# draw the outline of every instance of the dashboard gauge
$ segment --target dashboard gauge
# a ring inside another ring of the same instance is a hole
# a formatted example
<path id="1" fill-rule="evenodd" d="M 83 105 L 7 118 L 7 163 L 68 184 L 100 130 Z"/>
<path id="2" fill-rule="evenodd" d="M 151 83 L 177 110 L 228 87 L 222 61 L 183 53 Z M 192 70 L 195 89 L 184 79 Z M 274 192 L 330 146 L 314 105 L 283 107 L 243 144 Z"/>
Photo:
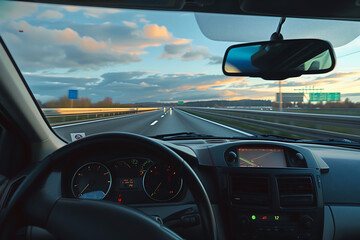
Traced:
<path id="1" fill-rule="evenodd" d="M 100 163 L 92 162 L 93 163 L 88 163 L 79 168 L 75 173 L 72 179 L 71 187 L 74 197 L 78 198 L 87 199 L 101 200 L 106 196 L 110 189 L 112 182 L 112 177 L 110 172 L 108 168 L 104 165 Z"/>
<path id="2" fill-rule="evenodd" d="M 120 161 L 114 164 L 115 169 L 116 168 L 120 168 L 119 167 L 121 168 L 130 169 L 132 168 L 130 164 L 125 161 Z"/>
<path id="3" fill-rule="evenodd" d="M 140 176 L 143 176 L 147 170 L 153 163 L 153 161 L 149 159 L 145 159 L 147 160 L 144 160 L 140 166 L 139 173 Z"/>
<path id="4" fill-rule="evenodd" d="M 127 177 L 142 177 L 146 171 L 153 163 L 153 161 L 149 159 L 145 158 L 123 158 L 121 159 L 117 159 L 112 165 L 112 169 L 114 174 L 118 176 Z"/>
<path id="5" fill-rule="evenodd" d="M 143 185 L 145 193 L 152 199 L 156 201 L 168 201 L 172 199 L 178 195 L 182 187 L 183 181 L 176 170 L 175 170 L 173 166 L 166 164 L 153 164 L 145 173 L 143 179 Z"/>

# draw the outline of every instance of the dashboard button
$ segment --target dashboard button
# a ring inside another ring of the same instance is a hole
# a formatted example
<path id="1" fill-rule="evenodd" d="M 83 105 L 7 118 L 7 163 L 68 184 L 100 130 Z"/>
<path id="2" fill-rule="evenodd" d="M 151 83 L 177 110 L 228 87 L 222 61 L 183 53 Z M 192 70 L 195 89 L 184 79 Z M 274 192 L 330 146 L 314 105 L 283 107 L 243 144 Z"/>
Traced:
<path id="1" fill-rule="evenodd" d="M 304 216 L 300 219 L 300 221 L 301 225 L 306 229 L 311 229 L 313 227 L 313 223 L 314 221 L 310 216 L 306 215 Z"/>

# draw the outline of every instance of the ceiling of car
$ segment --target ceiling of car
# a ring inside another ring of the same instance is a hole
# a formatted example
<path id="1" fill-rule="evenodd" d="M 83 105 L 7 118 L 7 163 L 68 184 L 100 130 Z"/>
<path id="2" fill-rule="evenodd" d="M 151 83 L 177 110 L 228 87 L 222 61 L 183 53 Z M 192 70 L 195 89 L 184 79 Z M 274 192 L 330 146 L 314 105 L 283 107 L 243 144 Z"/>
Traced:
<path id="1" fill-rule="evenodd" d="M 92 6 L 130 8 L 154 9 L 201 12 L 252 15 L 276 16 L 297 17 L 317 18 L 332 19 L 340 19 L 345 20 L 360 21 L 360 0 L 291 0 L 293 1 L 285 0 L 159 0 L 155 1 L 141 0 L 76 0 L 24 0 L 22 1 L 34 2 L 51 3 L 77 5 Z"/>
<path id="2" fill-rule="evenodd" d="M 272 33 L 276 31 L 280 18 L 281 17 L 255 16 L 244 15 L 240 16 L 236 15 L 211 14 L 195 13 L 195 17 L 202 33 L 208 38 L 215 41 L 222 41 L 243 43 L 248 42 L 266 41 L 269 40 Z M 360 35 L 360 22 L 352 21 L 345 21 L 318 19 L 287 18 L 281 29 L 281 33 L 285 39 L 309 38 L 324 39 L 332 43 L 333 47 L 339 47 L 345 45 L 355 39 Z"/>

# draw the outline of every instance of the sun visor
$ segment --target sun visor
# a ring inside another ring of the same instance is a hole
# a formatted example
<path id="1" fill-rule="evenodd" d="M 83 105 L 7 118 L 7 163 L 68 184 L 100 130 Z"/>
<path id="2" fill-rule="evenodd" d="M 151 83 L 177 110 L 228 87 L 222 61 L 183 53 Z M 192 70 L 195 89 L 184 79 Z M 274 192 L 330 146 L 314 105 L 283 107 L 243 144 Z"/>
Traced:
<path id="1" fill-rule="evenodd" d="M 195 13 L 195 17 L 202 33 L 208 38 L 212 40 L 219 41 L 236 42 L 240 43 L 262 41 L 270 40 L 270 35 L 276 31 L 280 18 L 276 17 L 233 15 L 213 14 Z M 323 39 L 331 42 L 334 47 L 340 47 L 352 41 L 360 35 L 360 22 L 331 20 L 311 19 L 287 18 L 282 28 L 281 32 L 285 39 L 310 38 Z"/>

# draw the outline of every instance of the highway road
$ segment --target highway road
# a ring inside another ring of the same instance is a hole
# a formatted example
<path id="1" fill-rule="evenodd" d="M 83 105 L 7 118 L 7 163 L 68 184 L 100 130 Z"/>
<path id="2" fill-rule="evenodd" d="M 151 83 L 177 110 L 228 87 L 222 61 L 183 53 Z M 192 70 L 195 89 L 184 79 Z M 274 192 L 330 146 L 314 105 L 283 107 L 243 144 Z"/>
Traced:
<path id="1" fill-rule="evenodd" d="M 80 133 L 84 132 L 86 136 L 99 133 L 108 132 L 128 132 L 135 133 L 147 136 L 152 136 L 162 134 L 168 134 L 182 132 L 194 132 L 200 134 L 205 134 L 224 137 L 245 136 L 252 136 L 249 133 L 207 120 L 187 113 L 180 110 L 167 108 L 155 111 L 117 117 L 113 118 L 103 119 L 77 123 L 68 124 L 52 127 L 64 140 L 71 141 L 71 133 Z"/>

